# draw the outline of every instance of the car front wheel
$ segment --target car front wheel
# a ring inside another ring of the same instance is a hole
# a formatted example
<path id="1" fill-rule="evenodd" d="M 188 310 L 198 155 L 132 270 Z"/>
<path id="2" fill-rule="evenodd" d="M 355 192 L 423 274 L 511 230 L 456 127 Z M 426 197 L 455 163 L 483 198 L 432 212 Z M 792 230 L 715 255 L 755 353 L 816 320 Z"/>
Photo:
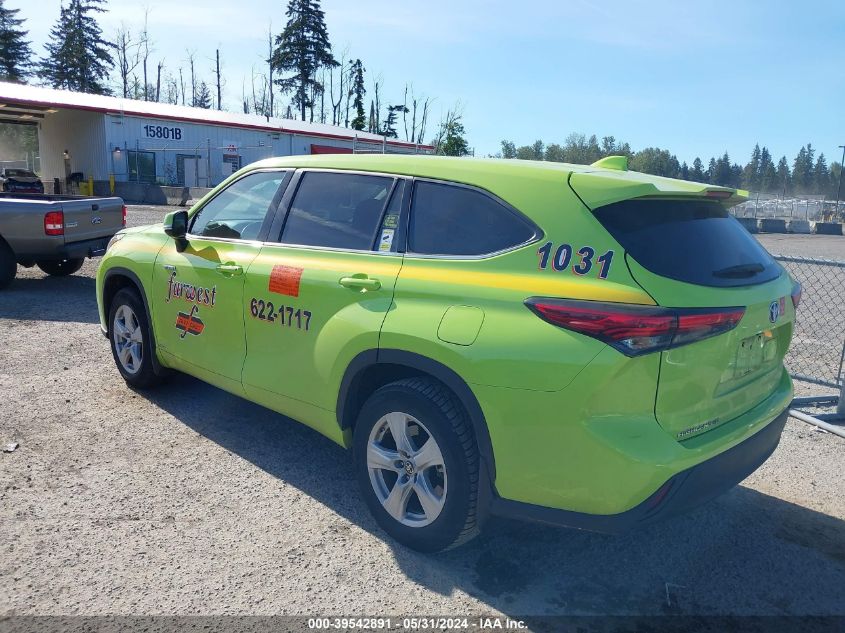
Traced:
<path id="1" fill-rule="evenodd" d="M 479 455 L 471 425 L 462 407 L 451 392 L 438 382 L 423 378 L 412 378 L 391 383 L 375 391 L 362 407 L 354 430 L 353 453 L 356 474 L 364 499 L 379 525 L 395 540 L 417 551 L 433 552 L 455 547 L 471 539 L 481 529 L 478 498 L 479 476 Z"/>
<path id="2" fill-rule="evenodd" d="M 160 380 L 153 367 L 151 337 L 148 319 L 145 308 L 136 291 L 126 288 L 117 292 L 111 303 L 109 314 L 109 328 L 108 332 L 112 353 L 118 369 L 125 381 L 132 387 L 147 388 L 156 385 Z"/>

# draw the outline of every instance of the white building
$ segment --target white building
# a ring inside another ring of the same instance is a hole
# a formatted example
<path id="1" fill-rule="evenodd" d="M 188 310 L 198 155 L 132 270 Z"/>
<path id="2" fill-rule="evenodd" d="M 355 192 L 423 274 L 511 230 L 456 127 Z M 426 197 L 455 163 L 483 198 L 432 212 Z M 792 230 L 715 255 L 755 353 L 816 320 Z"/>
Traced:
<path id="1" fill-rule="evenodd" d="M 119 183 L 154 186 L 212 187 L 243 165 L 268 157 L 322 153 L 380 152 L 393 153 L 430 153 L 432 148 L 337 126 L 159 103 L 133 100 L 0 82 L 0 122 L 37 125 L 41 175 L 47 186 L 58 178 L 63 187 L 71 173 L 84 182 L 92 178 L 98 193 L 106 193 L 112 176 L 118 191 L 139 191 L 138 186 L 121 187 Z"/>

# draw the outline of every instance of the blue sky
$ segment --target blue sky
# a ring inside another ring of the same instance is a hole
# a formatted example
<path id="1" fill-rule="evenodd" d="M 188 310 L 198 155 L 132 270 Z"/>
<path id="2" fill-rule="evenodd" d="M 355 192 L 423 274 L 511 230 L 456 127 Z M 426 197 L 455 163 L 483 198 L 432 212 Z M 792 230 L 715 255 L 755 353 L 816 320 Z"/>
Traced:
<path id="1" fill-rule="evenodd" d="M 708 2 L 560 0 L 556 2 L 506 2 L 498 0 L 322 0 L 335 53 L 345 49 L 363 60 L 369 76 L 382 75 L 387 101 L 401 101 L 404 84 L 412 80 L 415 92 L 436 97 L 428 137 L 442 112 L 460 102 L 470 143 L 479 155 L 498 152 L 500 139 L 508 138 L 519 144 L 561 142 L 572 132 L 614 136 L 638 149 L 648 146 L 666 147 L 690 163 L 698 154 L 704 161 L 727 150 L 733 159 L 745 163 L 755 142 L 768 145 L 776 159 L 785 154 L 791 162 L 800 146 L 810 141 L 831 160 L 841 158 L 836 146 L 845 143 L 845 5 L 842 1 L 752 2 L 713 0 Z M 285 0 L 111 0 L 100 24 L 110 37 L 121 23 L 140 25 L 147 6 L 156 59 L 161 55 L 171 70 L 185 63 L 186 49 L 194 50 L 208 81 L 215 48 L 220 47 L 226 77 L 223 104 L 236 109 L 244 78 L 261 69 L 268 25 L 277 33 L 283 25 Z M 60 0 L 5 0 L 7 8 L 21 8 L 38 55 L 59 10 Z"/>

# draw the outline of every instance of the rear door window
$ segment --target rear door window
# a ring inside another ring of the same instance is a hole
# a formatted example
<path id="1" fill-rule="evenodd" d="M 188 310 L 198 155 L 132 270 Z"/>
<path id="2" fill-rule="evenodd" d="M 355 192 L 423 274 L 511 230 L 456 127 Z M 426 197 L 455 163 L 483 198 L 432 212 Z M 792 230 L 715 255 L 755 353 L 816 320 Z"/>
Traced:
<path id="1" fill-rule="evenodd" d="M 394 179 L 390 177 L 326 172 L 310 172 L 303 175 L 290 208 L 281 237 L 281 243 L 355 250 L 373 250 Z"/>
<path id="2" fill-rule="evenodd" d="M 673 200 L 635 199 L 612 204 L 595 210 L 595 216 L 635 261 L 655 274 L 680 281 L 704 286 L 727 287 L 760 284 L 777 278 L 780 274 L 779 266 L 762 246 L 718 202 L 705 200 Z"/>
<path id="3" fill-rule="evenodd" d="M 423 181 L 418 181 L 415 185 L 410 220 L 409 251 L 418 254 L 452 256 L 482 256 L 506 250 L 530 241 L 536 234 L 536 228 L 514 211 L 489 195 L 473 188 Z"/>

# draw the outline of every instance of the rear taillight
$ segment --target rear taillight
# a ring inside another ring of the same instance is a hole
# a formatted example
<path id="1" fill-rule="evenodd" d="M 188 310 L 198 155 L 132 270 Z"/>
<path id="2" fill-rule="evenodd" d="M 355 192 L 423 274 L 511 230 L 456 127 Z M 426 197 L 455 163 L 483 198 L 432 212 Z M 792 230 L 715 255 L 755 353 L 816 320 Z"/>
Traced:
<path id="1" fill-rule="evenodd" d="M 127 207 L 123 204 L 122 211 L 122 224 L 125 228 L 126 225 L 127 213 Z"/>
<path id="2" fill-rule="evenodd" d="M 44 230 L 46 235 L 56 236 L 64 234 L 63 211 L 50 211 L 44 215 Z"/>
<path id="3" fill-rule="evenodd" d="M 793 304 L 795 309 L 797 309 L 801 301 L 802 295 L 802 285 L 797 281 L 792 288 L 791 297 Z"/>
<path id="4" fill-rule="evenodd" d="M 531 298 L 526 301 L 527 307 L 551 324 L 595 338 L 602 341 L 628 356 L 636 356 L 688 344 L 726 332 L 737 326 L 745 311 L 743 307 L 693 309 L 606 303 L 574 300 Z"/>

